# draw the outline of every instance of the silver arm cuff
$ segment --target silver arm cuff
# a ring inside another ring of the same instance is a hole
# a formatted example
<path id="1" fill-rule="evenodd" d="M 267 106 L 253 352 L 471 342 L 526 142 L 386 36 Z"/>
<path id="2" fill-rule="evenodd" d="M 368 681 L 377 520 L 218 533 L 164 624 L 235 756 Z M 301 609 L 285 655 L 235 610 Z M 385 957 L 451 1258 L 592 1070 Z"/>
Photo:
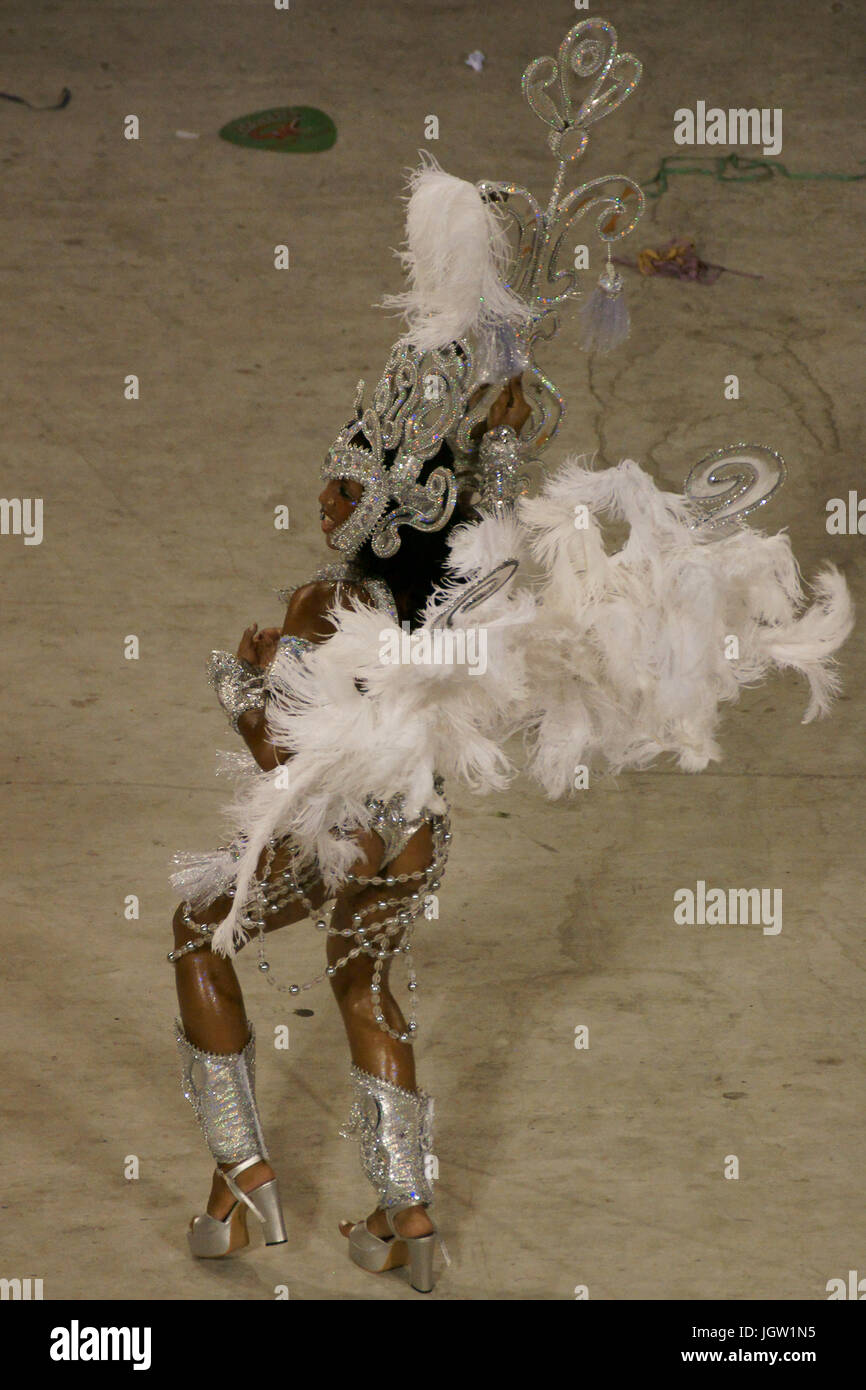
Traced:
<path id="1" fill-rule="evenodd" d="M 216 651 L 211 654 L 207 666 L 208 682 L 213 688 L 235 731 L 240 715 L 250 710 L 263 708 L 266 700 L 266 671 L 225 651 Z"/>
<path id="2" fill-rule="evenodd" d="M 517 434 L 512 427 L 503 425 L 489 431 L 483 437 L 479 452 L 481 506 L 497 512 L 514 503 L 527 487 L 527 478 L 519 473 L 522 456 Z"/>
<path id="3" fill-rule="evenodd" d="M 381 1079 L 353 1065 L 351 1072 L 353 1099 L 348 1123 L 340 1131 L 341 1137 L 358 1139 L 363 1171 L 377 1192 L 382 1207 L 430 1204 L 434 1199 L 432 1185 L 427 1172 L 426 1156 L 432 1151 L 433 1099 L 423 1091 L 415 1093 Z"/>
<path id="4" fill-rule="evenodd" d="M 256 1155 L 268 1159 L 255 1098 L 255 1036 L 251 1025 L 249 1041 L 242 1052 L 235 1054 L 215 1054 L 197 1050 L 186 1037 L 181 1022 L 176 1020 L 177 1044 L 182 1062 L 182 1090 L 195 1111 L 215 1163 L 237 1163 Z"/>

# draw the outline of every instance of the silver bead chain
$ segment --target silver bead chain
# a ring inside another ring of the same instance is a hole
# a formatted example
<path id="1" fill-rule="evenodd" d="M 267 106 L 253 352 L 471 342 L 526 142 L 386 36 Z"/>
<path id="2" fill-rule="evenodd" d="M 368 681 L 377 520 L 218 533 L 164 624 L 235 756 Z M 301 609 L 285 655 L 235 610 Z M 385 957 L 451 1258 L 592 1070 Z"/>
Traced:
<path id="1" fill-rule="evenodd" d="M 312 884 L 299 882 L 292 867 L 285 868 L 275 883 L 268 880 L 280 840 L 269 841 L 262 873 L 258 878 L 244 912 L 244 927 L 256 931 L 258 942 L 258 968 L 275 990 L 295 996 L 319 984 L 364 952 L 375 960 L 370 990 L 377 1027 L 399 1042 L 412 1042 L 418 1031 L 415 1004 L 417 981 L 411 954 L 411 937 L 417 919 L 423 911 L 429 893 L 438 891 L 447 860 L 451 834 L 448 813 L 432 815 L 433 857 L 428 868 L 394 876 L 346 875 L 347 881 L 363 887 L 374 885 L 386 888 L 417 881 L 420 887 L 406 897 L 382 898 L 353 913 L 351 927 L 339 928 L 332 926 L 333 905 L 327 915 L 316 909 L 304 890 Z M 265 915 L 281 912 L 291 901 L 300 901 L 318 929 L 329 935 L 353 938 L 357 944 L 335 963 L 308 982 L 281 985 L 272 977 L 270 964 L 265 957 Z M 404 1032 L 389 1027 L 381 1010 L 381 976 L 386 962 L 401 953 L 406 956 L 409 990 L 412 997 L 410 1019 Z M 189 903 L 184 904 L 184 920 L 197 935 L 167 955 L 172 964 L 188 953 L 208 946 L 218 924 L 201 924 L 193 922 Z M 372 925 L 376 928 L 363 926 L 363 917 L 384 910 L 395 906 L 400 910 Z M 389 938 L 405 932 L 402 943 L 390 947 Z"/>

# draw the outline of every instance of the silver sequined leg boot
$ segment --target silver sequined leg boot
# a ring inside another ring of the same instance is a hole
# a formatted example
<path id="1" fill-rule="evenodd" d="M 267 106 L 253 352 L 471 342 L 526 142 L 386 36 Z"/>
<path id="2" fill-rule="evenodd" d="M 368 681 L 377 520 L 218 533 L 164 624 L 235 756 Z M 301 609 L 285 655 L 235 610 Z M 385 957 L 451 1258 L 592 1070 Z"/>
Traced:
<path id="1" fill-rule="evenodd" d="M 255 1038 L 253 1029 L 243 1052 L 230 1054 L 207 1053 L 194 1047 L 186 1037 L 181 1022 L 177 1019 L 177 1044 L 182 1062 L 182 1089 L 193 1107 L 216 1164 L 231 1164 L 229 1171 L 219 1170 L 236 1201 L 224 1221 L 206 1214 L 196 1217 L 188 1234 L 192 1254 L 205 1259 L 224 1255 L 249 1243 L 246 1225 L 247 1212 L 251 1210 L 262 1225 L 266 1244 L 282 1243 L 287 1240 L 276 1178 L 246 1194 L 237 1186 L 236 1177 L 255 1163 L 269 1160 L 255 1098 Z"/>
<path id="2" fill-rule="evenodd" d="M 436 1239 L 440 1241 L 446 1262 L 451 1262 L 439 1232 L 417 1237 L 400 1236 L 393 1219 L 402 1210 L 420 1204 L 426 1206 L 434 1200 L 428 1158 L 432 1152 L 433 1100 L 425 1091 L 412 1092 L 353 1066 L 351 1072 L 353 1099 L 348 1123 L 339 1131 L 343 1137 L 358 1139 L 363 1172 L 377 1192 L 379 1206 L 384 1210 L 393 1236 L 383 1239 L 370 1232 L 363 1221 L 353 1226 L 349 1239 L 349 1256 L 358 1266 L 376 1273 L 410 1263 L 411 1284 L 420 1292 L 430 1292 L 433 1287 L 433 1255 Z"/>

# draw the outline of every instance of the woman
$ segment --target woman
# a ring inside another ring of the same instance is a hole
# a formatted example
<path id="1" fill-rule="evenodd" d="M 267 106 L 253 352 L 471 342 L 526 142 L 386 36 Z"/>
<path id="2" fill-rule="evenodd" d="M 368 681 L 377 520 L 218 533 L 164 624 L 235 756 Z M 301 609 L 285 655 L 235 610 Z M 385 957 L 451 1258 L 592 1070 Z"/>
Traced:
<path id="1" fill-rule="evenodd" d="M 380 1200 L 366 1222 L 342 1224 L 354 1263 L 376 1272 L 410 1262 L 413 1287 L 432 1289 L 431 1097 L 417 1089 L 413 1053 L 414 1017 L 406 1021 L 389 988 L 390 959 L 409 950 L 412 927 L 443 872 L 450 835 L 441 779 L 459 779 L 474 792 L 502 789 L 517 770 L 504 748 L 511 731 L 524 729 L 528 773 L 552 799 L 572 794 L 579 776 L 647 767 L 665 755 L 695 773 L 722 755 L 715 737 L 723 705 L 776 670 L 798 670 L 811 690 L 804 723 L 828 712 L 839 683 L 834 655 L 852 629 L 852 608 L 844 577 L 827 565 L 808 604 L 788 536 L 754 533 L 743 523 L 784 481 L 784 464 L 767 446 L 731 445 L 695 465 L 683 496 L 661 491 L 634 461 L 599 470 L 571 458 L 530 499 L 523 471 L 557 433 L 563 400 L 533 359 L 533 342 L 549 340 L 565 302 L 579 294 L 575 274 L 556 268 L 566 230 L 583 211 L 602 208 L 597 227 L 605 248 L 636 225 L 644 195 L 627 216 L 622 198 L 597 194 L 603 179 L 563 193 L 566 170 L 592 123 L 619 103 L 594 96 L 617 51 L 613 28 L 595 18 L 575 26 L 561 45 L 562 73 L 581 81 L 605 68 L 583 107 L 569 99 L 555 118 L 548 59 L 529 65 L 523 85 L 535 113 L 550 126 L 558 167 L 548 211 L 512 183 L 469 185 L 428 162 L 411 177 L 405 260 L 413 288 L 392 300 L 409 320 L 366 407 L 361 402 L 327 455 L 320 503 L 326 544 L 351 562 L 322 572 L 290 596 L 283 630 L 246 630 L 237 654 L 214 653 L 210 680 L 251 755 L 231 848 L 216 854 L 178 857 L 175 951 L 185 1094 L 196 1109 L 217 1168 L 206 1213 L 193 1221 L 189 1241 L 196 1256 L 221 1256 L 245 1244 L 250 1210 L 271 1244 L 287 1238 L 254 1095 L 254 1038 L 230 956 L 254 931 L 259 938 L 259 967 L 273 983 L 263 944 L 267 932 L 312 915 L 327 933 L 327 970 L 350 1040 L 354 1102 L 347 1132 L 359 1138 L 362 1166 Z M 485 670 L 383 663 L 380 633 L 400 643 L 401 626 L 466 638 L 473 620 L 485 639 Z M 623 331 L 621 287 L 608 266 L 587 304 L 595 342 L 610 347 Z M 481 496 L 478 524 L 460 527 L 458 462 Z M 513 247 L 493 209 L 498 200 L 517 220 Z M 611 544 L 604 519 L 629 527 L 625 544 Z M 529 213 L 521 219 L 512 205 L 529 198 Z"/>
<path id="2" fill-rule="evenodd" d="M 424 906 L 424 889 L 438 887 L 448 843 L 447 817 L 428 809 L 406 824 L 399 806 L 382 805 L 378 828 L 351 832 L 356 855 L 343 886 L 333 895 L 316 872 L 299 875 L 292 840 L 272 838 L 256 864 L 261 936 L 316 913 L 331 896 L 335 903 L 327 928 L 327 971 L 346 1029 L 357 1088 L 356 1105 L 375 1102 L 374 1131 L 368 1130 L 364 1166 L 379 1191 L 380 1203 L 364 1223 L 340 1223 L 354 1261 L 375 1273 L 411 1262 L 412 1284 L 420 1291 L 431 1290 L 435 1227 L 426 1210 L 433 1196 L 424 1160 L 429 1144 L 429 1098 L 417 1089 L 412 1032 L 389 988 L 390 958 L 402 946 L 407 928 Z M 192 1253 L 204 1258 L 224 1256 L 248 1243 L 248 1211 L 263 1225 L 267 1243 L 286 1241 L 276 1176 L 269 1162 L 254 1095 L 254 1037 L 232 960 L 210 949 L 214 933 L 233 907 L 231 889 L 195 908 L 193 892 L 174 915 L 174 963 L 180 1014 L 178 1043 L 185 1066 L 185 1093 L 194 1105 L 217 1164 L 205 1215 L 192 1220 L 189 1237 Z M 468 493 L 457 503 L 455 477 L 451 513 L 435 530 L 406 530 L 395 555 L 381 559 L 367 537 L 349 566 L 337 566 L 290 594 L 283 629 L 245 630 L 235 660 L 245 668 L 241 686 L 225 677 L 225 662 L 214 683 L 258 768 L 270 773 L 291 755 L 270 740 L 263 688 L 276 653 L 284 644 L 302 659 L 304 650 L 328 641 L 335 631 L 329 612 L 359 604 L 378 609 L 414 629 L 430 596 L 443 579 L 451 531 L 470 514 Z M 331 551 L 351 521 L 366 489 L 358 478 L 331 476 L 319 497 L 322 530 Z M 518 376 L 508 383 L 487 414 L 487 430 L 508 426 L 518 434 L 531 413 Z M 418 474 L 419 485 L 443 467 L 453 475 L 454 457 L 444 441 Z M 453 414 L 472 409 L 485 388 L 478 388 Z M 476 442 L 485 432 L 484 421 L 472 431 Z"/>

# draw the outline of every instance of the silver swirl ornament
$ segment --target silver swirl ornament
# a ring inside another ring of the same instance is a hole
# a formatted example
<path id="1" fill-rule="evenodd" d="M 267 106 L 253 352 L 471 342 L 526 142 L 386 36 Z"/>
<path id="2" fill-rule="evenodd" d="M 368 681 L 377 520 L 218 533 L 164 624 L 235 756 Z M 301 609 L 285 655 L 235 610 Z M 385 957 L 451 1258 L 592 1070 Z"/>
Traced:
<path id="1" fill-rule="evenodd" d="M 514 182 L 482 180 L 476 185 L 483 198 L 499 206 L 510 227 L 513 252 L 507 275 L 508 286 L 530 306 L 531 322 L 518 331 L 514 356 L 520 355 L 526 393 L 533 417 L 521 433 L 521 451 L 528 460 L 538 454 L 555 435 L 565 411 L 562 394 L 536 363 L 535 350 L 539 340 L 549 340 L 559 329 L 559 311 L 585 296 L 573 257 L 579 222 L 588 215 L 608 257 L 608 265 L 585 308 L 593 320 L 589 334 L 584 322 L 582 346 L 607 352 L 629 333 L 622 281 L 609 262 L 611 245 L 632 232 L 645 207 L 644 193 L 634 180 L 620 173 L 600 175 L 564 193 L 567 172 L 586 152 L 591 125 L 615 111 L 632 94 L 641 78 L 642 64 L 632 53 L 619 53 L 616 29 L 605 19 L 593 18 L 579 22 L 566 34 L 555 55 L 534 59 L 523 72 L 522 89 L 530 109 L 549 128 L 548 143 L 558 163 L 556 174 L 545 206 L 526 188 Z M 471 429 L 498 393 L 491 388 L 458 435 L 458 448 L 472 457 Z"/>
<path id="2" fill-rule="evenodd" d="M 632 54 L 619 54 L 616 30 L 607 20 L 591 18 L 578 23 L 568 32 L 560 45 L 556 59 L 548 56 L 534 60 L 525 70 L 522 81 L 524 95 L 533 112 L 551 128 L 549 143 L 557 157 L 568 162 L 583 155 L 588 139 L 587 127 L 616 109 L 630 95 L 640 80 L 642 65 Z M 592 77 L 596 79 L 588 95 L 581 98 L 576 84 Z M 563 141 L 571 132 L 575 133 L 574 148 L 563 150 Z"/>
<path id="3" fill-rule="evenodd" d="M 449 468 L 441 467 L 433 470 L 424 484 L 395 481 L 396 468 L 392 468 L 389 477 L 389 486 L 393 495 L 399 498 L 400 504 L 389 512 L 374 530 L 371 537 L 371 547 L 377 556 L 387 558 L 393 556 L 400 547 L 399 526 L 409 526 L 421 532 L 428 533 L 441 530 L 451 518 L 456 502 L 456 477 Z"/>
<path id="4" fill-rule="evenodd" d="M 519 567 L 519 561 L 515 558 L 509 558 L 482 577 L 468 583 L 459 598 L 433 620 L 430 624 L 431 629 L 454 626 L 454 620 L 459 613 L 470 611 L 484 602 L 509 583 Z"/>
<path id="5" fill-rule="evenodd" d="M 750 515 L 771 500 L 786 481 L 787 469 L 782 456 L 768 445 L 739 442 L 721 447 L 698 462 L 690 471 L 684 485 L 683 494 L 699 506 L 701 514 L 692 525 L 692 529 L 708 529 L 721 535 L 731 533 Z"/>

